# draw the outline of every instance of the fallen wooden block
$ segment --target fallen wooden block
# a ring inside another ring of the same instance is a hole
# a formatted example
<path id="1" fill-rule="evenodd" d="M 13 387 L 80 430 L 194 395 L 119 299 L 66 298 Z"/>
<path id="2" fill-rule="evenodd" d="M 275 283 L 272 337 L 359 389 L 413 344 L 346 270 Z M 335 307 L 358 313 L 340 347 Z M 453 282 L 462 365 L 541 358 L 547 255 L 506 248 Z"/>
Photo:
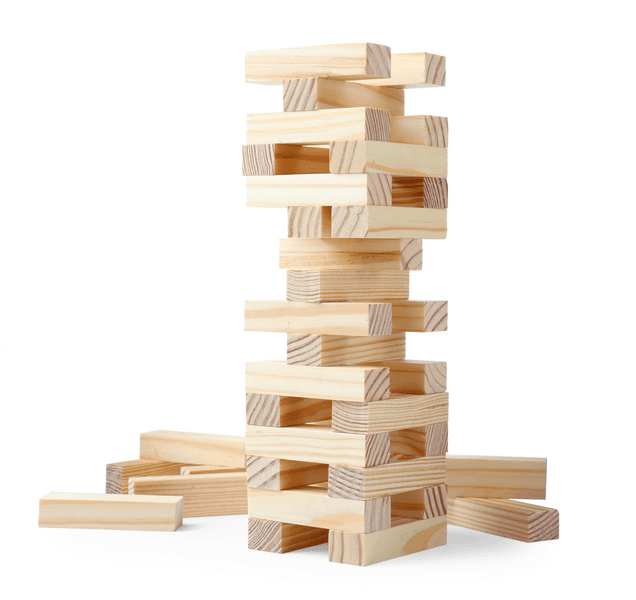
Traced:
<path id="1" fill-rule="evenodd" d="M 329 174 L 329 150 L 326 148 L 284 144 L 258 144 L 256 145 L 245 145 L 242 149 L 242 171 L 244 176 L 278 176 L 302 174 Z"/>
<path id="2" fill-rule="evenodd" d="M 180 474 L 183 467 L 187 466 L 182 463 L 164 462 L 149 460 L 133 460 L 108 464 L 106 467 L 106 493 L 115 494 L 128 494 L 128 481 L 130 477 L 158 475 L 176 475 Z"/>
<path id="3" fill-rule="evenodd" d="M 503 537 L 526 542 L 533 542 L 553 540 L 559 538 L 559 514 L 557 510 L 511 500 L 495 499 L 448 498 L 448 523 Z"/>
<path id="4" fill-rule="evenodd" d="M 443 148 L 448 148 L 448 120 L 446 117 L 430 116 L 411 116 L 397 116 L 391 118 L 391 142 L 415 144 Z"/>
<path id="5" fill-rule="evenodd" d="M 269 427 L 285 427 L 327 420 L 331 419 L 332 411 L 332 401 L 327 399 L 320 399 L 284 396 L 272 394 L 246 393 L 246 422 L 250 425 L 257 425 Z"/>
<path id="6" fill-rule="evenodd" d="M 319 206 L 294 206 L 288 208 L 288 238 L 331 238 L 331 208 Z"/>
<path id="7" fill-rule="evenodd" d="M 402 89 L 445 86 L 446 68 L 446 60 L 445 56 L 422 52 L 420 53 L 395 54 L 391 55 L 391 76 L 387 78 L 366 80 L 364 85 L 397 88 Z"/>
<path id="8" fill-rule="evenodd" d="M 381 360 L 367 366 L 390 368 L 390 393 L 419 395 L 436 394 L 446 391 L 447 377 L 447 363 L 439 361 L 400 360 L 390 361 Z"/>
<path id="9" fill-rule="evenodd" d="M 426 177 L 407 177 L 392 176 L 391 191 L 391 206 L 448 209 L 448 184 L 446 178 Z"/>
<path id="10" fill-rule="evenodd" d="M 93 529 L 105 529 L 155 531 L 175 531 L 182 525 L 183 513 L 183 498 L 170 496 L 136 496 L 113 494 L 51 493 L 40 499 L 39 508 L 39 527 Z"/>
<path id="11" fill-rule="evenodd" d="M 398 300 L 392 302 L 393 328 L 393 332 L 432 332 L 447 331 L 448 327 L 448 301 L 407 301 Z"/>
<path id="12" fill-rule="evenodd" d="M 282 554 L 288 552 L 325 543 L 328 541 L 328 530 L 318 528 L 259 519 L 248 518 L 248 549 Z"/>
<path id="13" fill-rule="evenodd" d="M 322 464 L 253 456 L 247 456 L 247 487 L 275 490 L 291 489 L 328 481 L 328 465 Z"/>

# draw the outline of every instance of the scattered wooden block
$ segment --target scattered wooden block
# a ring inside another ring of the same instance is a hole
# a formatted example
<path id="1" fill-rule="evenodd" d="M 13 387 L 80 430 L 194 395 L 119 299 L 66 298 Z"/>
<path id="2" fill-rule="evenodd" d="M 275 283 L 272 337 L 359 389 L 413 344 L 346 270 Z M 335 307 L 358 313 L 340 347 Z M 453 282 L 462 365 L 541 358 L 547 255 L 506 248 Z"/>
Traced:
<path id="1" fill-rule="evenodd" d="M 282 396 L 270 394 L 246 393 L 246 424 L 272 427 L 285 427 L 327 420 L 331 419 L 332 411 L 332 400 Z"/>
<path id="2" fill-rule="evenodd" d="M 246 473 L 246 469 L 230 467 L 207 466 L 203 465 L 196 465 L 192 466 L 187 466 L 181 467 L 180 475 L 188 475 L 211 474 L 234 473 Z"/>
<path id="3" fill-rule="evenodd" d="M 446 68 L 446 57 L 423 52 L 421 53 L 393 54 L 391 58 L 391 76 L 387 78 L 364 81 L 365 85 L 404 89 L 413 88 L 445 86 Z"/>
<path id="4" fill-rule="evenodd" d="M 559 514 L 557 510 L 545 507 L 519 502 L 512 500 L 489 499 L 448 498 L 448 523 L 503 537 L 526 542 L 533 542 L 553 540 L 559 538 Z"/>
<path id="5" fill-rule="evenodd" d="M 439 423 L 427 426 L 426 429 L 426 456 L 445 455 L 448 451 L 448 422 L 444 423 Z"/>
<path id="6" fill-rule="evenodd" d="M 446 374 L 447 366 L 446 362 L 432 361 L 400 360 L 398 361 L 377 361 L 373 363 L 374 367 L 385 367 L 390 369 L 390 385 L 391 393 L 420 395 L 437 394 L 446 391 Z"/>
<path id="7" fill-rule="evenodd" d="M 329 152 L 328 148 L 280 144 L 259 144 L 255 145 L 245 145 L 242 149 L 242 175 L 259 177 L 264 176 L 279 176 L 303 174 L 329 174 Z"/>
<path id="8" fill-rule="evenodd" d="M 106 493 L 117 494 L 128 494 L 128 481 L 130 477 L 158 475 L 175 475 L 180 474 L 181 470 L 185 465 L 181 463 L 164 462 L 147 460 L 133 460 L 108 464 L 106 467 Z"/>
<path id="9" fill-rule="evenodd" d="M 524 458 L 448 455 L 447 460 L 447 473 L 448 493 L 449 497 L 489 498 L 500 499 L 545 499 L 546 495 L 547 463 L 547 458 Z"/>
<path id="10" fill-rule="evenodd" d="M 448 209 L 448 184 L 446 178 L 426 177 L 406 177 L 392 176 L 391 197 L 393 206 L 444 209 Z"/>
<path id="11" fill-rule="evenodd" d="M 391 118 L 391 142 L 401 143 L 416 144 L 434 147 L 444 148 L 448 148 L 448 119 L 445 117 L 431 116 L 397 116 Z"/>
<path id="12" fill-rule="evenodd" d="M 155 431 L 140 434 L 140 459 L 150 460 L 186 463 L 190 464 L 211 465 L 245 468 L 245 458 L 244 437 L 168 431 Z"/>
<path id="13" fill-rule="evenodd" d="M 319 77 L 354 80 L 364 80 L 374 78 L 388 78 L 391 74 L 391 52 L 389 47 L 372 43 L 354 43 L 350 44 L 335 44 L 307 47 L 247 52 L 245 62 L 245 76 L 248 83 L 281 84 L 285 79 Z"/>
<path id="14" fill-rule="evenodd" d="M 325 543 L 328 541 L 328 530 L 317 528 L 260 519 L 248 518 L 248 549 L 282 554 L 288 552 Z"/>
<path id="15" fill-rule="evenodd" d="M 275 459 L 265 457 L 247 456 L 247 487 L 275 490 L 285 490 L 314 484 L 328 482 L 328 466 L 324 464 Z"/>
<path id="16" fill-rule="evenodd" d="M 398 300 L 393 302 L 393 331 L 398 332 L 402 331 L 407 332 L 432 332 L 447 331 L 448 327 L 448 301 L 404 301 Z"/>
<path id="17" fill-rule="evenodd" d="M 106 529 L 156 531 L 175 531 L 182 525 L 183 513 L 183 501 L 182 497 L 160 496 L 136 496 L 113 494 L 50 493 L 39 500 L 39 526 L 57 528 Z"/>
<path id="18" fill-rule="evenodd" d="M 309 206 L 295 206 L 293 207 L 288 207 L 288 238 L 331 238 L 331 207 Z"/>

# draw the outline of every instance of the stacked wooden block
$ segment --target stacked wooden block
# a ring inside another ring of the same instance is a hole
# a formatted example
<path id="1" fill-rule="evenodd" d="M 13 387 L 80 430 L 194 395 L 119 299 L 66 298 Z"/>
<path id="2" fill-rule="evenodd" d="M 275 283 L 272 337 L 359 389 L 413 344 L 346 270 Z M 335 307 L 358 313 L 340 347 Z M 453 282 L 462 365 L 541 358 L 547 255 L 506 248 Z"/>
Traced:
<path id="1" fill-rule="evenodd" d="M 406 332 L 444 331 L 447 327 L 447 302 L 409 300 L 409 271 L 421 269 L 422 239 L 445 238 L 448 189 L 446 179 L 448 124 L 444 116 L 404 116 L 404 88 L 439 86 L 445 83 L 445 57 L 425 53 L 393 55 L 388 47 L 375 44 L 348 44 L 248 53 L 246 60 L 246 80 L 255 83 L 283 84 L 283 113 L 248 115 L 243 161 L 248 206 L 287 207 L 288 238 L 280 240 L 280 267 L 288 270 L 286 301 L 246 301 L 245 330 L 287 333 L 287 362 L 254 362 L 246 364 L 248 516 L 250 548 L 283 552 L 328 541 L 331 561 L 363 565 L 446 544 L 446 454 L 448 435 L 448 400 L 445 363 L 406 360 Z"/>

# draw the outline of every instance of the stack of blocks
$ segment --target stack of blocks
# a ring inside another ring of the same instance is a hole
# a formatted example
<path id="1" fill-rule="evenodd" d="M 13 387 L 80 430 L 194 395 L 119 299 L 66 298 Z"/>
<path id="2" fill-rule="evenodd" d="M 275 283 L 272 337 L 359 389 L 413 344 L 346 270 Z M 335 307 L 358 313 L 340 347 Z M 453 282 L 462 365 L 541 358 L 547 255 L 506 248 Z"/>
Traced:
<path id="1" fill-rule="evenodd" d="M 243 150 L 243 172 L 247 177 L 247 204 L 256 207 L 287 207 L 289 238 L 280 240 L 280 268 L 287 269 L 287 301 L 247 301 L 245 307 L 246 330 L 287 333 L 287 362 L 255 362 L 246 364 L 247 427 L 245 440 L 248 492 L 248 548 L 280 553 L 328 542 L 330 561 L 366 565 L 446 544 L 447 521 L 446 455 L 448 444 L 448 400 L 445 362 L 406 360 L 406 332 L 431 332 L 447 330 L 447 301 L 409 301 L 409 273 L 422 267 L 422 239 L 441 239 L 446 237 L 448 123 L 444 116 L 404 116 L 404 89 L 445 85 L 445 57 L 424 53 L 393 55 L 387 46 L 363 43 L 253 52 L 246 56 L 246 80 L 253 83 L 282 84 L 284 112 L 247 116 L 247 144 Z"/>

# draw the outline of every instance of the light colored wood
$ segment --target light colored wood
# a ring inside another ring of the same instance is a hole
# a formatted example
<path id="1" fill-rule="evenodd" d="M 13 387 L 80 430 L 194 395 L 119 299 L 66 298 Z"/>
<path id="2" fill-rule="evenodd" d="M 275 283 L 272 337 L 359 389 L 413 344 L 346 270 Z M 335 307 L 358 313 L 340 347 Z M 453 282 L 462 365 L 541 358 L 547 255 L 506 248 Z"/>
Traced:
<path id="1" fill-rule="evenodd" d="M 386 270 L 422 270 L 422 243 L 420 239 L 373 239 L 363 240 L 341 239 L 288 239 L 282 238 L 279 247 L 279 267 L 283 269 L 304 270 L 321 270 L 325 269 L 354 271 L 367 270 L 373 271 Z"/>
<path id="2" fill-rule="evenodd" d="M 391 77 L 382 79 L 366 80 L 364 85 L 397 88 L 401 89 L 444 86 L 446 77 L 446 60 L 444 56 L 421 52 L 419 53 L 393 54 L 391 58 Z"/>
<path id="3" fill-rule="evenodd" d="M 389 497 L 379 498 L 368 501 L 359 501 L 329 497 L 326 488 L 317 486 L 307 486 L 300 488 L 280 491 L 252 488 L 248 488 L 248 514 L 250 518 L 255 518 L 293 523 L 300 525 L 361 533 L 377 531 L 390 527 L 391 509 Z"/>
<path id="4" fill-rule="evenodd" d="M 333 141 L 330 145 L 330 173 L 383 173 L 404 176 L 447 178 L 447 150 L 443 148 L 432 147 L 420 145 L 377 141 L 349 140 L 351 141 Z"/>
<path id="5" fill-rule="evenodd" d="M 164 462 L 147 460 L 132 460 L 108 464 L 106 467 L 106 493 L 123 494 L 128 494 L 128 478 L 138 476 L 163 475 L 175 475 L 180 474 L 181 470 L 185 465 L 181 463 Z"/>
<path id="6" fill-rule="evenodd" d="M 415 144 L 441 148 L 448 148 L 448 120 L 446 117 L 430 116 L 413 116 L 409 115 L 392 117 L 391 122 L 391 142 Z"/>
<path id="7" fill-rule="evenodd" d="M 448 405 L 449 397 L 448 393 L 436 393 L 424 395 L 409 395 L 397 393 L 392 393 L 389 398 L 380 402 L 356 403 L 338 401 L 332 402 L 332 426 L 335 431 L 346 433 L 368 434 L 427 426 L 448 421 Z"/>
<path id="8" fill-rule="evenodd" d="M 288 79 L 283 82 L 283 110 L 287 112 L 354 107 L 365 107 L 389 110 L 392 116 L 399 116 L 404 115 L 404 90 L 392 88 L 369 87 L 362 84 L 327 78 L 309 78 L 307 79 Z"/>
<path id="9" fill-rule="evenodd" d="M 293 207 L 288 207 L 288 238 L 331 238 L 331 207 L 309 206 L 295 206 Z"/>
<path id="10" fill-rule="evenodd" d="M 389 335 L 392 330 L 392 308 L 390 303 L 352 303 L 348 302 L 336 303 L 302 303 L 282 301 L 246 301 L 244 314 L 246 331 L 280 332 L 288 333 L 305 334 L 364 336 L 380 336 Z"/>
<path id="11" fill-rule="evenodd" d="M 246 141 L 247 145 L 264 144 L 327 144 L 333 141 L 346 140 L 371 140 L 389 142 L 391 137 L 391 116 L 389 111 L 362 107 L 328 110 L 320 110 L 308 112 L 259 113 L 247 115 L 247 134 Z"/>
<path id="12" fill-rule="evenodd" d="M 426 427 L 426 456 L 433 456 L 446 454 L 448 451 L 448 423 L 437 423 Z"/>
<path id="13" fill-rule="evenodd" d="M 297 175 L 329 174 L 329 148 L 282 144 L 258 144 L 242 146 L 242 171 L 244 176 L 263 177 Z"/>
<path id="14" fill-rule="evenodd" d="M 447 515 L 447 508 L 448 504 L 447 489 L 447 485 L 440 485 L 423 488 L 426 496 L 425 507 L 425 518 L 433 518 Z"/>
<path id="15" fill-rule="evenodd" d="M 280 84 L 286 79 L 320 77 L 353 80 L 364 80 L 374 78 L 388 78 L 391 74 L 391 51 L 389 47 L 373 43 L 346 43 L 294 48 L 254 51 L 246 53 L 245 62 L 245 76 L 247 83 Z"/>
<path id="16" fill-rule="evenodd" d="M 288 270 L 287 275 L 287 297 L 289 301 L 311 302 L 368 301 L 373 302 L 407 300 L 409 296 L 409 271 L 356 271 L 350 270 L 340 271 L 334 270 L 308 271 Z"/>
<path id="17" fill-rule="evenodd" d="M 390 459 L 390 438 L 388 433 L 368 435 L 345 434 L 332 431 L 330 424 L 326 423 L 277 428 L 247 425 L 246 430 L 246 451 L 248 455 L 333 465 L 352 465 L 356 467 L 368 467 L 388 463 Z"/>
<path id="18" fill-rule="evenodd" d="M 345 365 L 353 365 L 371 363 L 378 360 L 397 360 L 404 359 L 406 354 L 406 337 L 403 332 L 389 335 L 368 337 L 360 337 L 306 334 L 287 334 L 287 363 L 314 366 Z"/>
<path id="19" fill-rule="evenodd" d="M 424 487 L 446 484 L 446 477 L 445 456 L 411 458 L 371 467 L 349 466 L 330 464 L 329 471 L 329 495 L 335 497 L 363 500 L 397 494 Z"/>
<path id="20" fill-rule="evenodd" d="M 408 177 L 392 176 L 391 197 L 393 206 L 444 209 L 448 209 L 448 186 L 447 179 L 443 178 L 427 177 Z"/>
<path id="21" fill-rule="evenodd" d="M 429 488 L 422 488 L 391 496 L 391 512 L 393 517 L 398 516 L 413 519 L 424 519 L 428 518 L 426 512 L 426 502 L 427 496 L 425 490 Z"/>
<path id="22" fill-rule="evenodd" d="M 423 239 L 445 239 L 447 232 L 447 213 L 445 209 L 390 206 L 334 206 L 331 210 L 331 238 L 400 238 Z"/>
<path id="23" fill-rule="evenodd" d="M 206 465 L 212 465 L 245 468 L 245 450 L 243 437 L 212 434 L 166 431 L 161 430 L 140 434 L 140 459 Z"/>
<path id="24" fill-rule="evenodd" d="M 317 528 L 260 519 L 248 518 L 248 549 L 257 550 L 281 554 L 304 548 L 327 543 L 328 539 L 328 530 Z"/>
<path id="25" fill-rule="evenodd" d="M 392 457 L 398 456 L 402 458 L 410 457 L 413 458 L 426 456 L 426 427 L 416 427 L 408 429 L 402 429 L 390 432 L 390 444 Z"/>
<path id="26" fill-rule="evenodd" d="M 391 375 L 390 389 L 392 393 L 421 395 L 436 394 L 446 391 L 446 376 L 447 366 L 446 362 L 432 361 L 400 360 L 398 361 L 375 361 L 372 366 L 382 366 L 390 369 Z"/>
<path id="27" fill-rule="evenodd" d="M 246 469 L 230 467 L 207 466 L 202 465 L 198 466 L 187 466 L 181 467 L 180 475 L 214 474 L 221 473 L 246 473 Z"/>
<path id="28" fill-rule="evenodd" d="M 247 486 L 256 488 L 278 490 L 290 489 L 318 483 L 325 483 L 328 479 L 328 466 L 324 464 L 267 458 L 248 455 L 246 459 L 247 467 Z"/>
<path id="29" fill-rule="evenodd" d="M 547 463 L 547 458 L 531 458 L 511 457 L 447 455 L 447 473 L 448 493 L 449 497 L 489 498 L 498 499 L 545 499 L 546 495 Z"/>
<path id="30" fill-rule="evenodd" d="M 275 177 L 268 175 L 247 177 L 247 206 L 252 207 L 332 206 L 343 205 L 351 206 L 367 205 L 390 206 L 392 201 L 392 175 L 374 173 L 332 174 L 328 173 L 279 175 Z"/>
<path id="31" fill-rule="evenodd" d="M 434 332 L 447 331 L 448 327 L 448 301 L 393 301 L 393 331 L 398 332 L 402 331 L 407 332 Z"/>
<path id="32" fill-rule="evenodd" d="M 334 530 L 329 530 L 329 560 L 333 562 L 361 566 L 365 566 L 445 545 L 447 541 L 447 521 L 445 516 L 423 520 L 406 519 L 398 516 L 392 519 L 392 527 L 386 530 L 365 534 L 359 534 Z"/>
<path id="33" fill-rule="evenodd" d="M 448 523 L 503 537 L 526 542 L 535 542 L 559 539 L 559 515 L 558 510 L 511 500 L 491 499 L 448 498 Z"/>
<path id="34" fill-rule="evenodd" d="M 176 531 L 182 525 L 183 513 L 183 501 L 182 497 L 164 496 L 135 496 L 116 494 L 50 493 L 40 499 L 39 506 L 39 527 L 64 528 L 157 531 Z"/>
<path id="35" fill-rule="evenodd" d="M 327 420 L 331 419 L 332 409 L 332 400 L 282 396 L 270 394 L 246 393 L 246 424 L 272 427 L 284 427 Z"/>
<path id="36" fill-rule="evenodd" d="M 246 362 L 246 392 L 262 393 L 289 396 L 365 402 L 387 398 L 389 394 L 389 370 L 385 368 L 346 366 L 315 367 L 298 365 L 288 365 L 284 362 L 274 361 Z"/>

